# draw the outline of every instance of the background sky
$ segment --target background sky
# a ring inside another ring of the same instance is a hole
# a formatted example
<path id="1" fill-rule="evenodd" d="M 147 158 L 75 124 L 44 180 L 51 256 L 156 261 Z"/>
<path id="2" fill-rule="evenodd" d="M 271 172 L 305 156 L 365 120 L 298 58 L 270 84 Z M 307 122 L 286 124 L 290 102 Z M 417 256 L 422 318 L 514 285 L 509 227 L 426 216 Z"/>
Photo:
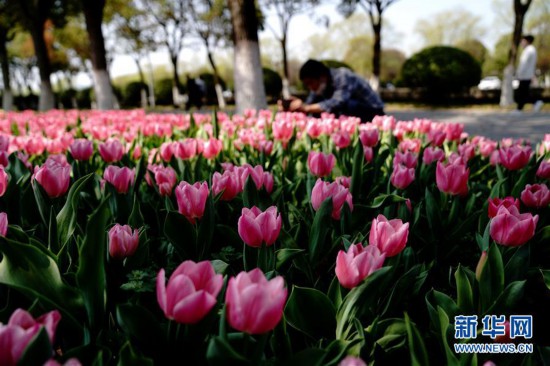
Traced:
<path id="1" fill-rule="evenodd" d="M 480 17 L 482 25 L 488 30 L 480 40 L 491 50 L 501 33 L 502 27 L 506 25 L 500 24 L 494 9 L 493 0 L 399 0 L 388 7 L 384 14 L 384 27 L 391 32 L 390 40 L 382 38 L 382 48 L 398 48 L 408 56 L 421 49 L 420 38 L 415 31 L 416 24 L 420 21 L 443 11 L 458 9 L 464 9 Z M 307 39 L 313 35 L 325 32 L 326 28 L 317 24 L 313 19 L 317 16 L 325 16 L 332 25 L 344 19 L 336 10 L 335 4 L 339 2 L 335 0 L 332 3 L 315 8 L 315 17 L 310 14 L 303 14 L 293 17 L 290 26 L 289 52 L 290 58 L 297 58 L 303 60 L 307 58 Z M 127 74 L 137 73 L 137 68 L 129 56 L 116 56 L 111 66 L 111 77 Z M 188 49 L 183 51 L 179 58 L 187 64 L 207 63 L 203 56 L 204 52 L 193 49 Z M 154 51 L 151 55 L 153 64 L 168 64 L 166 53 Z M 259 34 L 261 39 L 273 38 L 273 32 L 267 28 Z M 268 15 L 267 21 L 273 28 L 278 29 L 277 17 Z"/>

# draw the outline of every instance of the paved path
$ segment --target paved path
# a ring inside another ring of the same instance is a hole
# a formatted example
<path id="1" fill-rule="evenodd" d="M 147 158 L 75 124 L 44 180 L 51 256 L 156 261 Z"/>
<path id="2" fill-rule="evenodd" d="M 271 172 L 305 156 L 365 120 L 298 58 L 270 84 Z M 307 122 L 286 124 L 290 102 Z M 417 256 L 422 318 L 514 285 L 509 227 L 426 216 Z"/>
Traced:
<path id="1" fill-rule="evenodd" d="M 536 143 L 543 139 L 545 134 L 550 134 L 550 112 L 546 111 L 535 113 L 527 111 L 520 115 L 515 115 L 510 112 L 489 110 L 463 109 L 430 110 L 416 109 L 406 110 L 398 109 L 392 110 L 391 107 L 386 110 L 387 115 L 393 115 L 398 120 L 411 120 L 415 118 L 425 118 L 440 122 L 452 122 L 463 123 L 465 126 L 465 131 L 472 135 L 482 135 L 497 140 L 507 137 L 522 138 L 527 138 Z"/>

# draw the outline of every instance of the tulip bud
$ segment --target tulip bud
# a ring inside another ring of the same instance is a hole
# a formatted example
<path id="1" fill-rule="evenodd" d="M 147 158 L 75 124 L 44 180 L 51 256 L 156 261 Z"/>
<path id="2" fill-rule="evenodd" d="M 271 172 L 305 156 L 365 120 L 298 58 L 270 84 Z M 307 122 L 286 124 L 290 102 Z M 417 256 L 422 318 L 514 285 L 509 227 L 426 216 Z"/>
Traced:
<path id="1" fill-rule="evenodd" d="M 527 184 L 522 192 L 520 197 L 522 202 L 528 207 L 537 208 L 542 208 L 547 207 L 550 203 L 550 191 L 545 184 Z"/>
<path id="2" fill-rule="evenodd" d="M 124 148 L 122 144 L 119 140 L 111 139 L 99 145 L 99 153 L 102 158 L 106 163 L 110 163 L 117 162 L 121 160 L 124 153 Z"/>
<path id="3" fill-rule="evenodd" d="M 508 208 L 501 206 L 498 211 L 496 216 L 490 220 L 490 235 L 496 243 L 506 246 L 520 246 L 524 244 L 534 236 L 536 225 L 539 219 L 538 215 L 533 216 L 529 213 L 520 214 L 518 209 L 514 206 Z"/>
<path id="4" fill-rule="evenodd" d="M 109 182 L 116 190 L 119 194 L 124 194 L 128 192 L 129 188 L 133 183 L 135 175 L 135 168 L 131 169 L 127 167 L 121 167 L 110 165 L 104 170 L 104 177 L 105 181 Z"/>
<path id="5" fill-rule="evenodd" d="M 487 251 L 483 251 L 476 267 L 475 274 L 477 280 L 479 281 L 481 277 L 481 274 L 482 272 L 488 257 L 487 255 Z"/>
<path id="6" fill-rule="evenodd" d="M 64 159 L 66 157 L 59 155 L 50 155 L 42 166 L 36 168 L 33 176 L 44 189 L 50 198 L 54 198 L 59 197 L 65 194 L 69 188 L 71 167 Z"/>
<path id="7" fill-rule="evenodd" d="M 183 181 L 176 187 L 175 191 L 178 207 L 178 211 L 184 216 L 185 216 L 190 223 L 194 224 L 196 220 L 202 218 L 204 212 L 209 191 L 206 181 L 201 183 L 197 182 L 192 185 L 187 182 Z"/>
<path id="8" fill-rule="evenodd" d="M 71 144 L 70 149 L 71 154 L 75 160 L 82 161 L 88 161 L 93 154 L 93 142 L 89 140 L 81 138 L 82 139 L 77 139 Z"/>
<path id="9" fill-rule="evenodd" d="M 0 236 L 6 237 L 8 226 L 8 220 L 7 213 L 3 212 L 1 212 L 0 215 Z"/>
<path id="10" fill-rule="evenodd" d="M 360 243 L 350 246 L 347 252 L 340 250 L 337 256 L 335 273 L 341 285 L 347 289 L 351 289 L 355 287 L 359 284 L 373 272 L 382 267 L 386 255 L 380 251 L 375 245 L 369 245 L 365 247 Z"/>
<path id="11" fill-rule="evenodd" d="M 272 206 L 263 212 L 255 206 L 250 209 L 243 207 L 241 216 L 238 221 L 238 231 L 240 236 L 247 245 L 254 247 L 261 247 L 262 243 L 264 243 L 268 246 L 272 245 L 276 240 L 279 235 L 281 229 L 282 221 L 280 214 L 278 214 L 276 206 Z"/>
<path id="12" fill-rule="evenodd" d="M 466 195 L 468 191 L 468 186 L 469 170 L 461 159 L 454 159 L 456 160 L 445 163 L 438 161 L 436 168 L 436 182 L 438 189 L 442 192 L 454 195 Z"/>
<path id="13" fill-rule="evenodd" d="M 123 259 L 127 257 L 132 256 L 136 251 L 138 247 L 139 243 L 139 234 L 137 229 L 132 230 L 130 226 L 126 225 L 122 226 L 117 224 L 110 229 L 108 234 L 109 238 L 109 253 L 112 258 L 117 259 Z"/>
<path id="14" fill-rule="evenodd" d="M 400 253 L 405 247 L 407 242 L 409 230 L 409 223 L 404 223 L 399 219 L 386 220 L 388 219 L 382 215 L 378 215 L 377 218 L 373 219 L 369 236 L 369 244 L 375 246 L 388 257 L 392 257 Z"/>
<path id="15" fill-rule="evenodd" d="M 319 177 L 324 177 L 329 175 L 334 167 L 336 162 L 336 157 L 332 154 L 326 154 L 319 152 L 310 151 L 308 157 L 307 163 L 310 171 L 314 176 Z"/>
<path id="16" fill-rule="evenodd" d="M 0 197 L 4 195 L 7 189 L 8 185 L 8 176 L 4 169 L 4 168 L 5 167 L 0 165 Z"/>

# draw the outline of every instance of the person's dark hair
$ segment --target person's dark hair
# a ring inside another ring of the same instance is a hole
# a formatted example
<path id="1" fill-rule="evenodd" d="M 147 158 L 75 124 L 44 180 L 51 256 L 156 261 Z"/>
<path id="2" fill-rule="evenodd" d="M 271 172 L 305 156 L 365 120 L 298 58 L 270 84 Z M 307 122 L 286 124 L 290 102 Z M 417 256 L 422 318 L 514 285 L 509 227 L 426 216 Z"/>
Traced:
<path id="1" fill-rule="evenodd" d="M 530 35 L 525 35 L 521 37 L 523 38 L 521 39 L 525 39 L 528 43 L 532 44 L 534 40 L 534 36 Z"/>
<path id="2" fill-rule="evenodd" d="M 329 75 L 329 68 L 319 61 L 310 59 L 304 63 L 300 69 L 299 76 L 300 80 L 309 79 L 317 79 L 322 76 Z"/>

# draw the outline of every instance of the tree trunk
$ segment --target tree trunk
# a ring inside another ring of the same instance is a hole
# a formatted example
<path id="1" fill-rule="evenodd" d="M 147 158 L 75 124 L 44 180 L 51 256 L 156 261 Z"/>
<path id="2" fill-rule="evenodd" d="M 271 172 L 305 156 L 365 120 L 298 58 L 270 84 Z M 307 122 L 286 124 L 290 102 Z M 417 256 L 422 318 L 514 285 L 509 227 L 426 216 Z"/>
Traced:
<path id="1" fill-rule="evenodd" d="M 43 21 L 40 23 L 33 23 L 30 30 L 34 48 L 41 81 L 40 89 L 39 104 L 38 109 L 41 111 L 46 111 L 54 108 L 54 95 L 50 79 L 51 71 L 51 67 L 46 44 L 44 38 L 44 28 L 45 22 Z"/>
<path id="2" fill-rule="evenodd" d="M 513 35 L 508 57 L 508 65 L 505 67 L 503 77 L 503 84 L 501 89 L 500 104 L 501 107 L 506 107 L 514 104 L 513 77 L 514 77 L 516 61 L 517 61 L 518 47 L 521 39 L 523 26 L 525 15 L 532 1 L 533 0 L 529 0 L 524 3 L 520 0 L 514 0 L 514 9 L 515 17 Z"/>
<path id="3" fill-rule="evenodd" d="M 378 20 L 372 22 L 372 26 L 374 35 L 373 54 L 372 65 L 373 63 L 373 74 L 371 78 L 370 83 L 372 87 L 377 92 L 379 88 L 379 82 L 381 67 L 381 37 L 382 21 L 382 17 L 380 13 L 378 16 Z"/>
<path id="4" fill-rule="evenodd" d="M 222 87 L 220 83 L 220 79 L 218 70 L 209 47 L 207 46 L 207 55 L 211 66 L 213 70 L 214 81 L 216 96 L 218 101 L 218 105 L 220 109 L 222 109 L 226 107 L 225 100 L 224 100 Z"/>
<path id="5" fill-rule="evenodd" d="M 179 78 L 178 65 L 178 59 L 177 55 L 173 55 L 171 56 L 171 60 L 173 67 L 173 106 L 178 108 L 181 107 L 180 102 L 180 95 L 182 88 L 181 82 Z"/>
<path id="6" fill-rule="evenodd" d="M 287 43 L 287 39 L 286 34 L 280 39 L 282 52 L 283 62 L 283 67 L 282 94 L 284 99 L 289 99 L 291 95 L 290 96 L 289 83 L 289 73 L 288 62 Z"/>
<path id="7" fill-rule="evenodd" d="M 103 12 L 105 4 L 105 0 L 86 0 L 82 2 L 91 50 L 91 59 L 93 67 L 94 81 L 94 88 L 97 104 L 97 108 L 101 110 L 115 109 L 115 97 L 107 68 L 106 52 L 102 28 Z"/>
<path id="8" fill-rule="evenodd" d="M 261 109 L 267 107 L 260 53 L 257 30 L 258 30 L 258 22 L 254 0 L 228 0 L 231 15 L 233 30 L 233 39 L 235 47 L 234 52 L 234 78 L 236 107 L 237 113 L 243 113 L 245 109 Z"/>
<path id="9" fill-rule="evenodd" d="M 147 106 L 147 91 L 145 86 L 146 84 L 145 78 L 143 70 L 139 61 L 139 57 L 135 57 L 134 60 L 138 69 L 138 72 L 140 80 L 141 85 L 140 89 L 141 103 L 142 108 L 146 108 Z"/>
<path id="10" fill-rule="evenodd" d="M 9 61 L 6 47 L 7 37 L 6 31 L 5 33 L 3 28 L 0 35 L 0 65 L 1 63 L 3 81 L 4 85 L 2 103 L 2 108 L 4 111 L 8 111 L 12 110 L 13 106 L 13 97 L 11 87 L 11 81 L 9 67 Z"/>

